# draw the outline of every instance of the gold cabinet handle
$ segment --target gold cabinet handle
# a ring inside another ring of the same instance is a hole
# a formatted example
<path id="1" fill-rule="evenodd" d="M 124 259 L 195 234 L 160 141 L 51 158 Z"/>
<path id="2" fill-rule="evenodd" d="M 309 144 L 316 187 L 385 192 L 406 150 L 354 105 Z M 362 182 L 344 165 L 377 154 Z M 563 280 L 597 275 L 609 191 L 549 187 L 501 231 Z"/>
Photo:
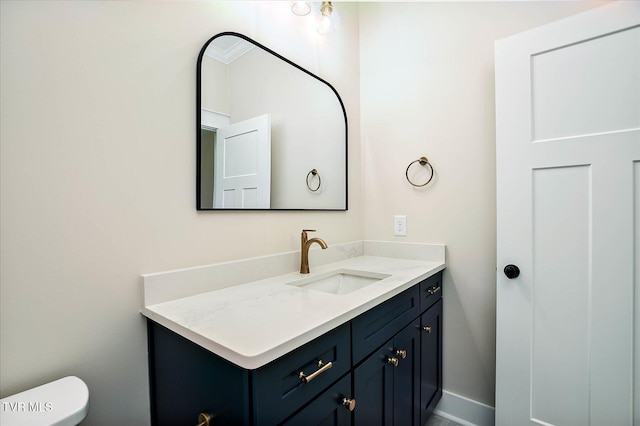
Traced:
<path id="1" fill-rule="evenodd" d="M 430 288 L 426 290 L 430 295 L 432 295 L 436 293 L 441 290 L 441 286 L 436 286 L 434 287 L 430 287 Z"/>
<path id="2" fill-rule="evenodd" d="M 348 409 L 350 411 L 354 411 L 356 404 L 356 400 L 354 399 L 350 399 L 345 397 L 345 398 L 342 399 L 342 405 Z"/>
<path id="3" fill-rule="evenodd" d="M 398 356 L 403 359 L 405 359 L 407 354 L 407 351 L 405 350 L 396 350 L 396 356 Z"/>
<path id="4" fill-rule="evenodd" d="M 209 413 L 203 412 L 201 412 L 198 417 L 198 422 L 197 426 L 211 426 L 211 423 L 212 417 Z"/>
<path id="5" fill-rule="evenodd" d="M 429 326 L 425 326 L 424 328 L 423 326 L 423 330 L 430 334 L 431 334 L 432 330 L 433 329 Z"/>
<path id="6" fill-rule="evenodd" d="M 388 357 L 387 359 L 387 363 L 391 364 L 393 367 L 397 367 L 399 363 L 399 362 L 398 358 L 394 357 Z"/>
<path id="7" fill-rule="evenodd" d="M 309 375 L 305 375 L 303 371 L 300 371 L 299 376 L 300 380 L 304 383 L 308 383 L 319 375 L 326 371 L 332 367 L 332 362 L 329 362 L 325 364 L 320 359 L 316 365 L 320 368 L 319 369 Z"/>

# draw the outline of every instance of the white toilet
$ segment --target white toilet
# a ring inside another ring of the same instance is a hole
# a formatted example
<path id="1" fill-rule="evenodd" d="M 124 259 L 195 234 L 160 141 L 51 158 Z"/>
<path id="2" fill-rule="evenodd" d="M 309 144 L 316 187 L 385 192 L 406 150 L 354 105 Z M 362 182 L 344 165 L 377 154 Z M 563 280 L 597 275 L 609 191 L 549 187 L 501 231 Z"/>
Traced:
<path id="1" fill-rule="evenodd" d="M 86 417 L 88 410 L 89 391 L 85 383 L 76 376 L 68 376 L 46 384 L 0 399 L 0 425 L 5 426 L 76 426 Z"/>

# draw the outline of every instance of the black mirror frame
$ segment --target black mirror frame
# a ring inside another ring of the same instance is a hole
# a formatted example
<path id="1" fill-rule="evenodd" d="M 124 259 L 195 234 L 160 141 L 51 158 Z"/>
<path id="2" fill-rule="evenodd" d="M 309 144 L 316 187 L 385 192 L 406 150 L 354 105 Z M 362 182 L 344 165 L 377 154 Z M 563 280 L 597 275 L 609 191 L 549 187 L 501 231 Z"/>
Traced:
<path id="1" fill-rule="evenodd" d="M 330 83 L 298 65 L 267 47 L 248 37 L 242 34 L 234 32 L 222 32 L 209 39 L 203 46 L 199 53 L 197 62 L 196 85 L 196 197 L 196 209 L 200 211 L 348 211 L 348 123 L 346 111 L 343 101 L 337 91 Z M 343 113 L 345 126 L 345 201 L 344 208 L 336 209 L 310 209 L 288 208 L 277 209 L 251 208 L 243 209 L 233 208 L 202 208 L 200 195 L 201 187 L 200 177 L 201 175 L 201 110 L 202 106 L 201 91 L 201 67 L 204 54 L 207 48 L 212 41 L 223 36 L 233 36 L 241 38 L 271 54 L 294 67 L 328 86 L 336 96 L 338 100 Z"/>

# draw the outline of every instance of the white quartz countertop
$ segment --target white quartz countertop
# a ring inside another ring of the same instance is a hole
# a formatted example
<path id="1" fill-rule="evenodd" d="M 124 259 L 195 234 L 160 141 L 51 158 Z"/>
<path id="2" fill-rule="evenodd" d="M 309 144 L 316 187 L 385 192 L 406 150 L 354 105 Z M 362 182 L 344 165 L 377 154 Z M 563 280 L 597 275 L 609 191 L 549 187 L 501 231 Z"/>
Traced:
<path id="1" fill-rule="evenodd" d="M 258 368 L 306 343 L 392 297 L 445 268 L 445 261 L 412 260 L 379 256 L 363 255 L 320 266 L 311 266 L 311 274 L 305 275 L 295 272 L 145 306 L 141 312 L 145 316 L 235 364 L 248 369 Z M 339 295 L 287 285 L 293 281 L 339 269 L 347 269 L 385 274 L 390 276 L 350 293 Z"/>

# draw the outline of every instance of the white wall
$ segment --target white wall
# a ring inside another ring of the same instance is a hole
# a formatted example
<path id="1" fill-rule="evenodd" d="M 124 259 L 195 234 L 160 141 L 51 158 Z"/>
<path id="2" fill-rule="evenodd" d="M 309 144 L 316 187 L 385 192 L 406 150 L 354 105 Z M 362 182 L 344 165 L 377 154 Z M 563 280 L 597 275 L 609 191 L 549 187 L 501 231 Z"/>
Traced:
<path id="1" fill-rule="evenodd" d="M 341 25 L 332 38 L 321 40 L 305 19 L 291 15 L 288 2 L 115 2 L 1 1 L 0 6 L 0 209 L 0 395 L 4 396 L 71 373 L 85 379 L 90 389 L 90 412 L 86 425 L 140 425 L 149 424 L 146 325 L 138 311 L 143 301 L 140 274 L 298 249 L 300 229 L 311 226 L 329 244 L 362 239 L 359 131 L 358 36 L 357 6 L 340 7 Z M 346 212 L 197 212 L 195 208 L 195 103 L 197 54 L 204 43 L 218 31 L 241 31 L 335 84 L 350 114 L 350 210 Z"/>
<path id="2" fill-rule="evenodd" d="M 446 243 L 448 268 L 445 272 L 444 299 L 444 389 L 493 406 L 495 382 L 495 291 L 496 269 L 495 248 L 495 139 L 493 51 L 494 40 L 579 12 L 604 2 L 470 2 L 466 3 L 373 3 L 361 6 L 360 25 L 362 128 L 365 236 L 369 239 Z M 434 180 L 426 189 L 415 189 L 404 179 L 408 163 L 422 156 L 428 157 L 437 171 Z M 393 237 L 393 214 L 407 214 L 408 237 Z"/>
<path id="3" fill-rule="evenodd" d="M 207 55 L 203 55 L 201 65 L 201 98 L 202 108 L 208 109 L 217 113 L 229 115 L 228 80 L 228 66 L 225 64 Z"/>

